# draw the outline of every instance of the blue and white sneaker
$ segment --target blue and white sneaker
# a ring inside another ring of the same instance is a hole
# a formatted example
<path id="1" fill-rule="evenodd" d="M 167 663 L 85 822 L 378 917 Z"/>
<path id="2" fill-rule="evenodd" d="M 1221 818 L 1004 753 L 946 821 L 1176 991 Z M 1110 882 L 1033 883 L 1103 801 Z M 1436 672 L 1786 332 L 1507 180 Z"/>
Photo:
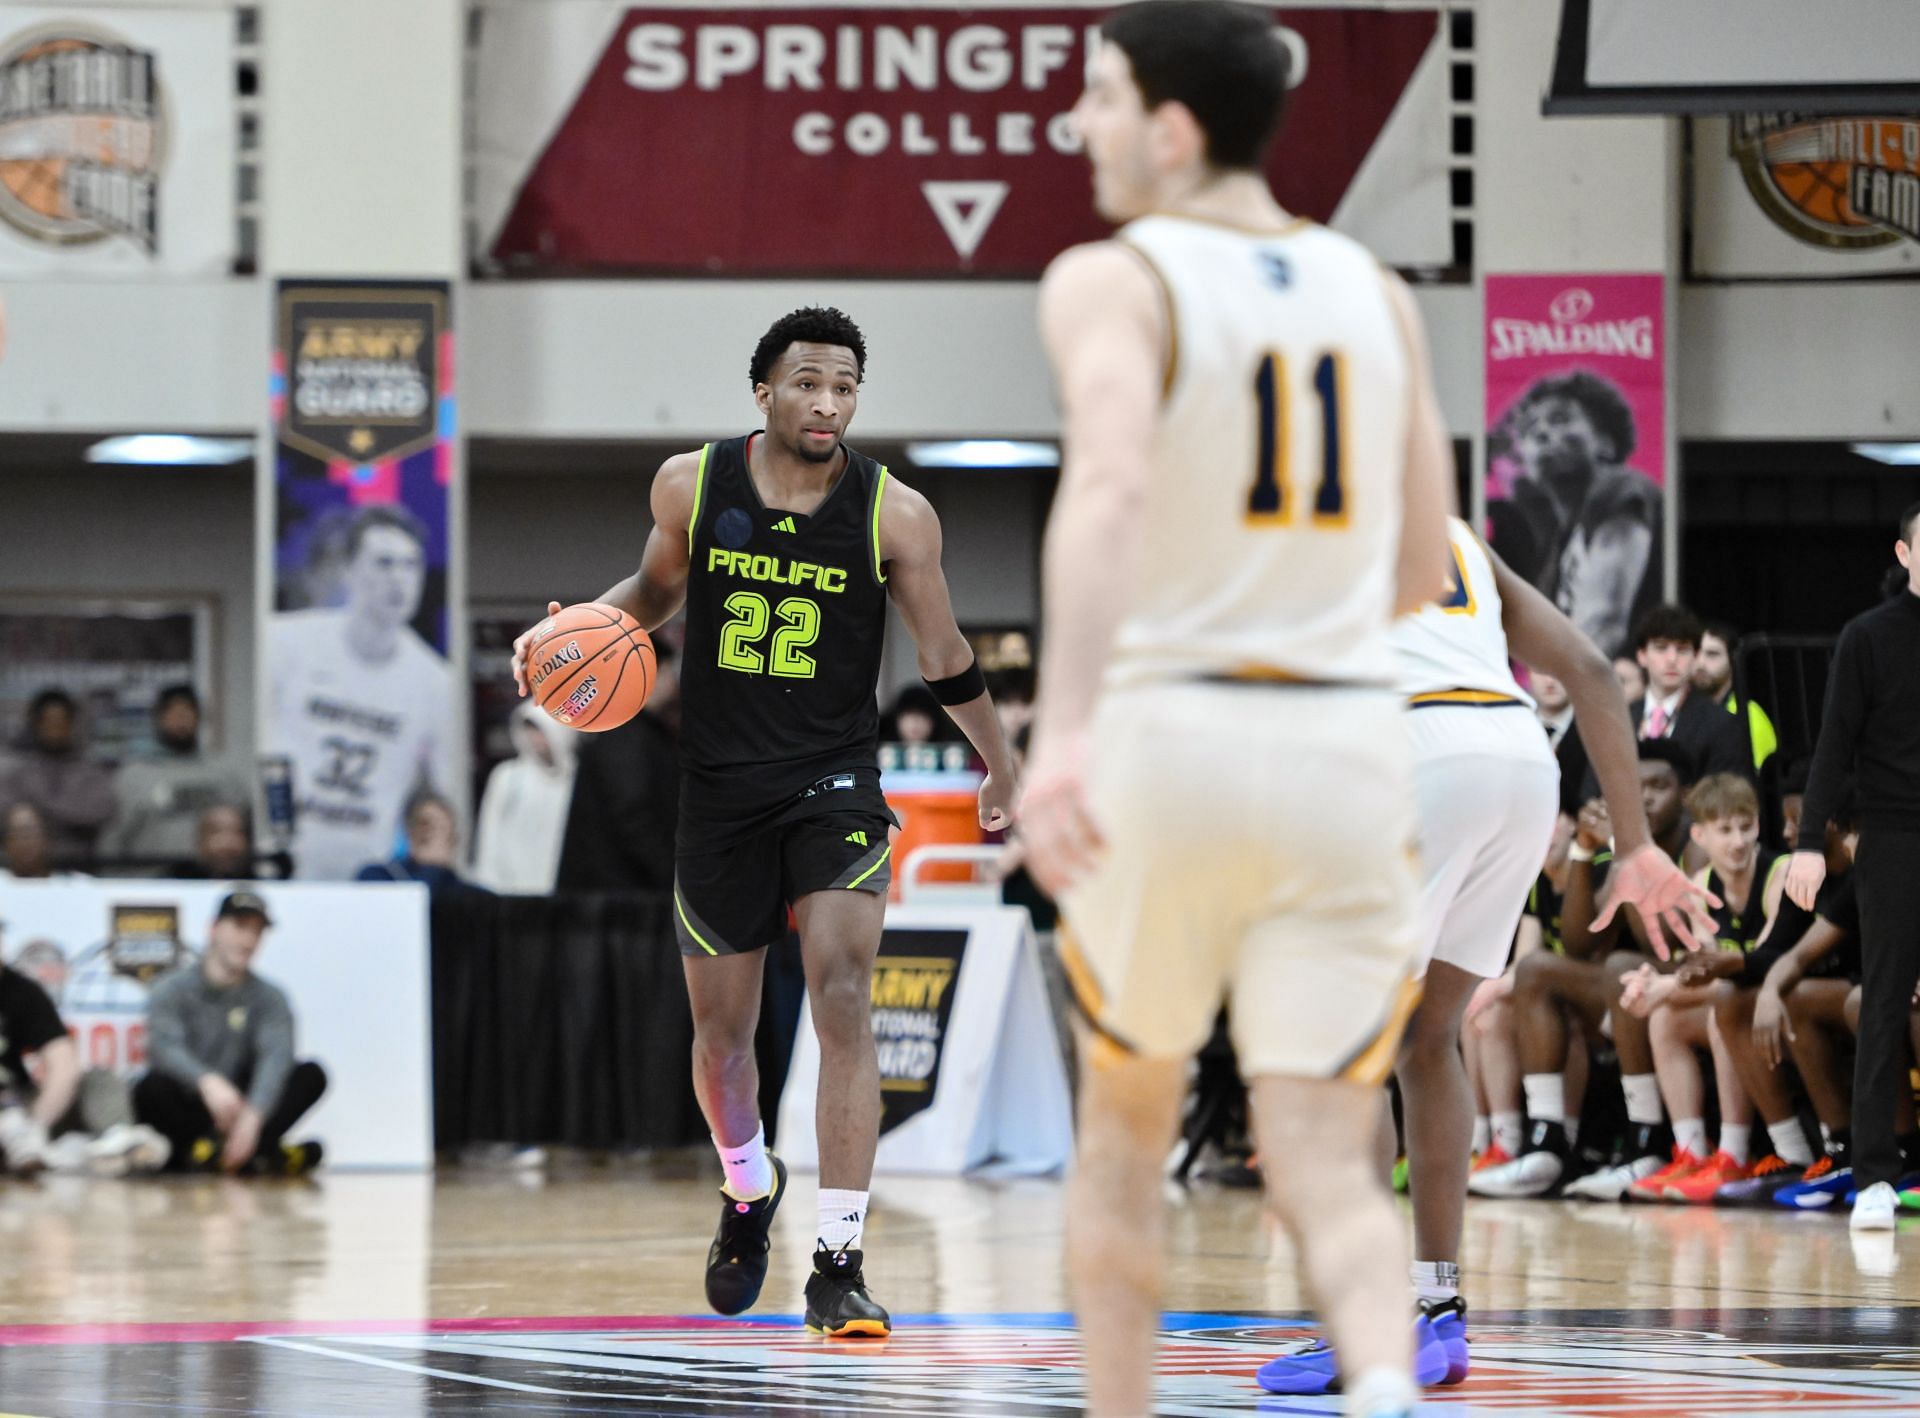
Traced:
<path id="1" fill-rule="evenodd" d="M 1446 1301 L 1418 1301 L 1420 1314 L 1427 1319 L 1444 1347 L 1448 1365 L 1446 1374 L 1436 1382 L 1440 1386 L 1455 1386 L 1467 1378 L 1470 1368 L 1470 1357 L 1466 1323 L 1466 1306 L 1463 1299 L 1457 1295 Z"/>
<path id="2" fill-rule="evenodd" d="M 1302 1349 L 1276 1357 L 1259 1370 L 1255 1380 L 1266 1392 L 1293 1395 L 1320 1395 L 1341 1392 L 1341 1381 L 1336 1353 L 1326 1342 L 1317 1340 Z M 1458 1381 L 1448 1379 L 1453 1367 L 1447 1341 L 1424 1310 L 1414 1319 L 1415 1348 L 1414 1379 L 1422 1388 Z M 1464 1305 L 1460 1305 L 1460 1314 L 1451 1321 L 1458 1328 L 1457 1340 L 1464 1379 L 1465 1352 Z"/>
<path id="3" fill-rule="evenodd" d="M 1794 1209 L 1821 1210 L 1833 1208 L 1853 1187 L 1851 1166 L 1837 1166 L 1832 1156 L 1828 1154 L 1821 1157 L 1808 1169 L 1800 1181 L 1775 1193 L 1772 1198 L 1775 1204 Z"/>

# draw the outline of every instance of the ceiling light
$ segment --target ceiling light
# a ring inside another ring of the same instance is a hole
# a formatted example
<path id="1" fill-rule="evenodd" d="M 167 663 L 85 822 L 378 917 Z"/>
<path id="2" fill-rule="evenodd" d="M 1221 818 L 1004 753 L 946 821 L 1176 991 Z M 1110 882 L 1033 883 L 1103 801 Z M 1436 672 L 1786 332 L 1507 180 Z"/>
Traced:
<path id="1" fill-rule="evenodd" d="M 907 456 L 918 466 L 928 468 L 976 469 L 1053 468 L 1059 465 L 1058 445 L 1050 442 L 994 440 L 958 440 L 910 443 Z"/>
<path id="2" fill-rule="evenodd" d="M 1850 450 L 1860 456 L 1892 466 L 1920 466 L 1920 442 L 1895 442 L 1891 443 L 1853 443 Z"/>
<path id="3" fill-rule="evenodd" d="M 255 442 L 250 438 L 226 438 L 165 434 L 138 434 L 110 437 L 96 442 L 86 450 L 85 460 L 94 464 L 122 464 L 160 466 L 223 466 L 247 460 L 253 456 Z"/>

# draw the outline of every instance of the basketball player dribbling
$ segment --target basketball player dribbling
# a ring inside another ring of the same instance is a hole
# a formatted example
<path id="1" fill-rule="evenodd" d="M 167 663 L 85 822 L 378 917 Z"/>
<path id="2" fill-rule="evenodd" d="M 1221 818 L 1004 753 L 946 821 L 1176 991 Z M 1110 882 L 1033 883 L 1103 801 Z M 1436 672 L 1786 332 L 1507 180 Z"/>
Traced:
<path id="1" fill-rule="evenodd" d="M 1713 899 L 1654 843 L 1642 805 L 1636 740 L 1624 698 L 1606 657 L 1549 600 L 1509 569 L 1459 518 L 1449 519 L 1449 591 L 1436 603 L 1398 621 L 1391 632 L 1402 688 L 1408 699 L 1424 880 L 1420 955 L 1424 992 L 1411 1018 L 1396 1067 L 1402 1093 L 1413 1205 L 1416 1375 L 1429 1384 L 1458 1384 L 1469 1375 L 1469 1355 L 1459 1267 L 1473 1118 L 1472 1096 L 1460 1048 L 1461 1020 L 1477 987 L 1502 971 L 1559 807 L 1559 768 L 1531 703 L 1509 668 L 1514 657 L 1564 682 L 1613 819 L 1615 855 L 1608 903 L 1593 925 L 1602 930 L 1622 906 L 1632 906 L 1663 953 L 1668 932 L 1688 948 L 1713 939 L 1701 902 Z M 1270 1392 L 1316 1395 L 1339 1387 L 1344 1362 L 1333 1345 L 1316 1344 L 1265 1365 L 1258 1380 Z"/>
<path id="2" fill-rule="evenodd" d="M 811 1014 L 821 1053 L 816 1125 L 820 1157 L 817 1242 L 805 1303 L 807 1328 L 835 1337 L 888 1335 L 892 1320 L 865 1287 L 862 1240 L 882 1102 L 869 1011 L 872 969 L 881 940 L 890 870 L 890 812 L 878 784 L 876 688 L 889 598 L 915 640 L 926 680 L 990 770 L 978 793 L 982 827 L 1006 826 L 1015 781 L 1009 752 L 971 649 L 955 623 L 941 561 L 941 526 L 929 502 L 844 442 L 866 363 L 863 335 L 841 311 L 809 307 L 777 320 L 755 349 L 749 374 L 765 430 L 667 459 L 652 484 L 653 523 L 638 571 L 600 596 L 651 631 L 687 607 L 682 669 L 681 812 L 676 844 L 675 915 L 695 1028 L 693 1082 L 725 1171 L 719 1229 L 709 1253 L 704 1287 L 712 1309 L 730 1316 L 755 1304 L 768 1270 L 769 1227 L 786 1190 L 786 1166 L 765 1148 L 753 1044 L 760 1011 L 764 948 L 784 935 L 789 906 L 798 924 Z M 528 632 L 514 648 L 522 693 Z"/>
<path id="3" fill-rule="evenodd" d="M 1159 1178 L 1193 1056 L 1226 999 L 1273 1208 L 1292 1233 L 1323 1319 L 1348 1364 L 1347 1409 L 1374 1418 L 1410 1414 L 1417 1398 L 1404 1305 L 1405 1239 L 1372 1158 L 1377 1096 L 1418 989 L 1411 978 L 1419 944 L 1411 762 L 1388 630 L 1391 619 L 1444 592 L 1451 463 L 1416 309 L 1406 289 L 1355 242 L 1281 210 L 1259 170 L 1285 101 L 1288 63 L 1269 11 L 1212 0 L 1143 0 L 1110 16 L 1073 118 L 1092 162 L 1096 206 L 1123 231 L 1058 258 L 1041 285 L 1040 323 L 1062 403 L 1066 458 L 1045 546 L 1043 664 L 1023 823 L 1036 875 L 1062 899 L 1067 972 L 1090 1028 L 1067 1243 L 1093 1415 L 1150 1413 L 1165 1241 Z"/>

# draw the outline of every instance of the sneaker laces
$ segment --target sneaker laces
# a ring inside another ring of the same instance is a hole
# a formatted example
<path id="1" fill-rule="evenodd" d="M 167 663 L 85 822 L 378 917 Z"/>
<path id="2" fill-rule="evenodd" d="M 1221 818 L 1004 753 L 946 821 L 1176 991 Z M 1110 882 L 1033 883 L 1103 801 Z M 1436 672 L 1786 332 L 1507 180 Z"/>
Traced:
<path id="1" fill-rule="evenodd" d="M 1787 1170 L 1791 1164 L 1777 1154 L 1770 1154 L 1758 1162 L 1752 1169 L 1751 1177 L 1758 1178 L 1769 1176 Z"/>
<path id="2" fill-rule="evenodd" d="M 1832 1173 L 1835 1169 L 1834 1159 L 1831 1154 L 1823 1154 L 1804 1174 L 1803 1181 L 1810 1182 L 1823 1179 Z"/>

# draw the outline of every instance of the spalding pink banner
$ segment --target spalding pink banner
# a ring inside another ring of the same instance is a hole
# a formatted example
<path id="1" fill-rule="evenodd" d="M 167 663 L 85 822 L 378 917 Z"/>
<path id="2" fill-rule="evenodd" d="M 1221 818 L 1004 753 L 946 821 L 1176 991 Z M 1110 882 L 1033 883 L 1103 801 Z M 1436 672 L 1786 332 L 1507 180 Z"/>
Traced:
<path id="1" fill-rule="evenodd" d="M 1666 406 L 1662 275 L 1488 275 L 1485 280 L 1485 350 L 1488 534 L 1498 554 L 1548 596 L 1610 655 L 1622 651 L 1636 616 L 1658 600 L 1662 584 L 1666 469 Z"/>

